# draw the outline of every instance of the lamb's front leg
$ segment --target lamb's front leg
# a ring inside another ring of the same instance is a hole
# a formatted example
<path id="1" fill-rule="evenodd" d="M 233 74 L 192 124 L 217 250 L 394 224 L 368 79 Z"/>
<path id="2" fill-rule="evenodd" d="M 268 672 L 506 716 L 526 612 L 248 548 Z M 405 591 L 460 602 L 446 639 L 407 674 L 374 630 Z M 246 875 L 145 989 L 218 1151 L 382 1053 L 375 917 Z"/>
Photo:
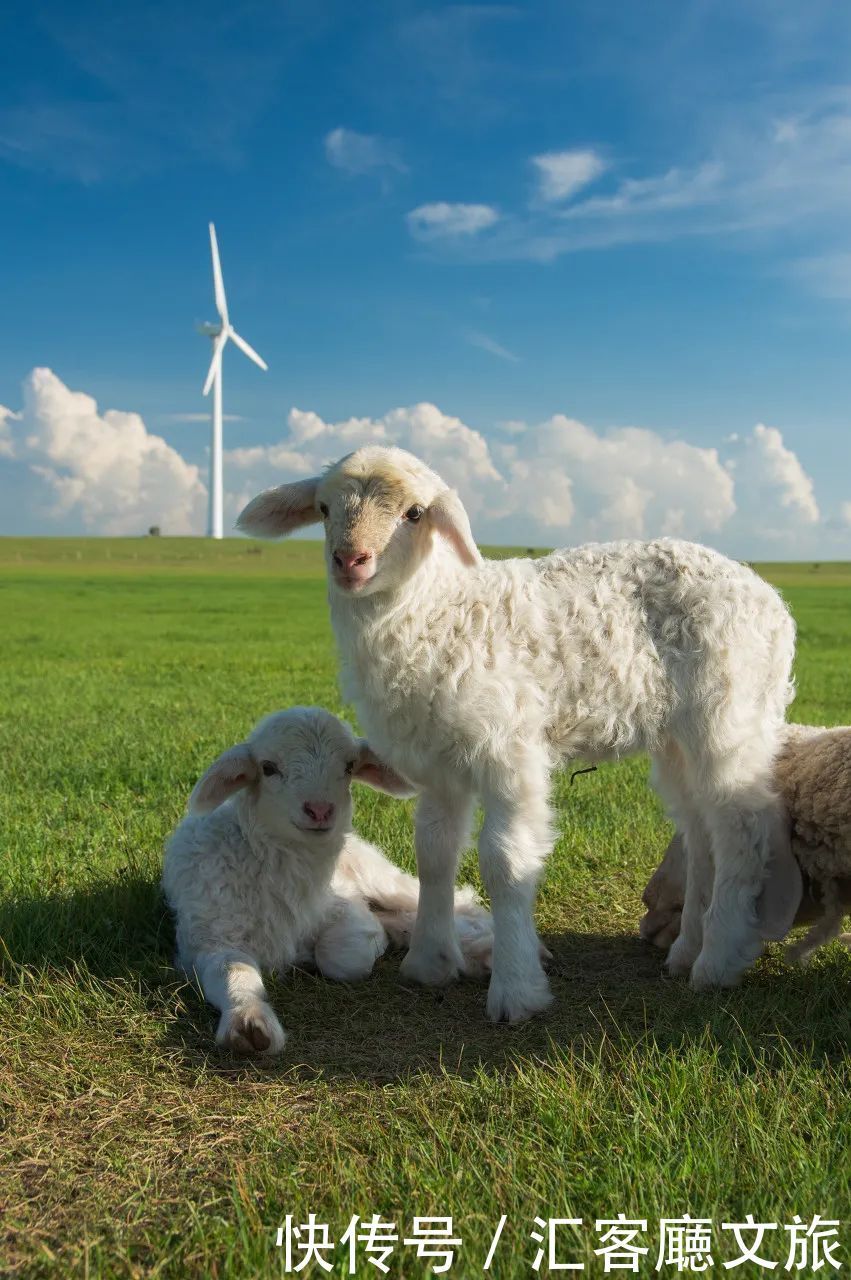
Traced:
<path id="1" fill-rule="evenodd" d="M 522 1021 L 547 1008 L 553 1000 L 549 984 L 541 964 L 541 949 L 535 926 L 533 913 L 539 875 L 552 843 L 548 797 L 548 781 L 545 774 L 525 790 L 518 784 L 513 795 L 483 793 L 485 819 L 479 842 L 480 871 L 490 897 L 494 926 L 493 965 L 487 1003 L 488 1017 L 494 1021 Z M 522 784 L 522 777 L 516 776 L 513 783 Z"/>
<path id="2" fill-rule="evenodd" d="M 458 939 L 454 911 L 455 878 L 460 851 L 468 838 L 472 803 L 470 796 L 450 796 L 427 792 L 421 797 L 416 813 L 415 838 L 418 872 L 420 884 L 418 909 L 409 950 L 402 962 L 400 972 L 404 978 L 427 986 L 442 986 L 454 981 L 463 970 L 463 959 Z"/>
<path id="3" fill-rule="evenodd" d="M 217 1044 L 238 1053 L 247 1054 L 260 1053 L 272 1055 L 282 1052 L 287 1036 L 268 1001 L 259 966 L 250 954 L 237 950 L 224 950 L 195 956 L 194 966 L 206 998 L 222 1011 L 216 1035 Z"/>

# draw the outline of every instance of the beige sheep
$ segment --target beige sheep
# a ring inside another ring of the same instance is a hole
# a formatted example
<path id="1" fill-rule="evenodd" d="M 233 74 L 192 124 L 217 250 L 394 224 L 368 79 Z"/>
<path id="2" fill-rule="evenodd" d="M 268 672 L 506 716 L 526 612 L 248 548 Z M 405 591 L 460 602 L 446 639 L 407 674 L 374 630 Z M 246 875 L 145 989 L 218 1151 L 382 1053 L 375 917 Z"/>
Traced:
<path id="1" fill-rule="evenodd" d="M 803 891 L 794 924 L 813 924 L 806 936 L 786 950 L 789 959 L 805 964 L 817 948 L 840 934 L 844 915 L 851 909 L 851 727 L 827 728 L 788 724 L 775 766 L 775 776 L 785 803 L 790 827 L 791 847 L 803 874 Z M 660 948 L 668 948 L 678 935 L 685 887 L 685 865 L 680 837 L 675 835 L 644 891 L 643 900 L 648 909 L 640 924 L 640 935 Z M 773 886 L 770 878 L 757 908 L 766 935 L 771 936 L 772 898 Z M 851 933 L 841 936 L 844 944 L 851 947 Z"/>

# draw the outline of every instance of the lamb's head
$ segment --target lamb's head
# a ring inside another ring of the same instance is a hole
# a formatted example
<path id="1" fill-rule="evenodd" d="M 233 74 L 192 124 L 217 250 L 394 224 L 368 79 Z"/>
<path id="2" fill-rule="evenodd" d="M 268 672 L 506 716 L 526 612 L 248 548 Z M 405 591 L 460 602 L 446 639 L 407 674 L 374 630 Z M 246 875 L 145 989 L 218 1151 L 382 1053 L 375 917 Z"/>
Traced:
<path id="1" fill-rule="evenodd" d="M 252 500 L 239 517 L 238 526 L 245 532 L 266 537 L 280 537 L 312 523 L 324 522 L 326 563 L 332 588 L 349 595 L 391 590 L 408 579 L 432 552 L 436 535 L 467 566 L 480 560 L 465 510 L 457 494 L 420 460 L 401 449 L 368 445 L 343 458 L 319 476 L 266 491 Z"/>
<path id="2" fill-rule="evenodd" d="M 377 758 L 364 740 L 357 738 L 347 725 L 322 708 L 296 708 L 271 714 L 259 723 L 247 739 L 219 757 L 196 785 L 189 803 L 192 812 L 209 812 L 240 791 L 245 791 L 254 815 L 264 829 L 285 840 L 295 838 L 338 843 L 351 826 L 352 808 L 350 785 L 353 778 L 395 795 L 413 795 L 411 785 Z"/>

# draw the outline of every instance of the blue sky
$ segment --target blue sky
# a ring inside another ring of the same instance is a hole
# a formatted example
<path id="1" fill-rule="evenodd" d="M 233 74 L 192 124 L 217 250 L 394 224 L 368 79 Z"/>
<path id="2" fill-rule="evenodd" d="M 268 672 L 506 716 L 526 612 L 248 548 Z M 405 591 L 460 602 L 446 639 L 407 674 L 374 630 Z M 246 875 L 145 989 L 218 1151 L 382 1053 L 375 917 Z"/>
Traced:
<path id="1" fill-rule="evenodd" d="M 0 201 L 3 211 L 4 338 L 0 355 L 0 532 L 132 532 L 144 520 L 183 532 L 201 528 L 207 440 L 200 389 L 208 353 L 193 324 L 213 316 L 206 222 L 216 220 L 232 319 L 271 366 L 265 375 L 229 349 L 225 364 L 226 436 L 229 514 L 253 489 L 328 461 L 359 435 L 395 439 L 426 454 L 462 492 L 483 537 L 550 542 L 675 531 L 745 554 L 851 555 L 851 441 L 848 388 L 851 303 L 851 13 L 847 4 L 774 0 L 429 5 L 393 3 L 10 4 L 0 14 Z"/>

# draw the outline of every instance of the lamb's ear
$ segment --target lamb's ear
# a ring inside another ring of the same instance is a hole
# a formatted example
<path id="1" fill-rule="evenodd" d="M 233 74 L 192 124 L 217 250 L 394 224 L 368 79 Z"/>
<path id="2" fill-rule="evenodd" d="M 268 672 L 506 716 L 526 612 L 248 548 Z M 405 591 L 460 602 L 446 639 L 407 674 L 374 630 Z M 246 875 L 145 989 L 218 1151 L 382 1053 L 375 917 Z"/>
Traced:
<path id="1" fill-rule="evenodd" d="M 481 557 L 473 537 L 468 516 L 458 495 L 454 490 L 447 489 L 438 495 L 428 507 L 428 516 L 432 526 L 452 546 L 462 563 L 469 567 L 480 563 Z"/>
<path id="2" fill-rule="evenodd" d="M 800 867 L 791 850 L 788 836 L 774 841 L 767 868 L 767 877 L 762 891 L 757 901 L 757 918 L 761 936 L 768 940 L 780 940 L 788 934 L 794 922 L 802 898 L 803 882 Z"/>
<path id="3" fill-rule="evenodd" d="M 255 497 L 243 510 L 237 520 L 237 527 L 244 532 L 255 536 L 268 538 L 284 536 L 301 527 L 319 522 L 322 517 L 316 506 L 316 494 L 320 477 L 314 477 L 267 490 Z"/>
<path id="4" fill-rule="evenodd" d="M 406 779 L 378 758 L 365 740 L 360 740 L 358 757 L 352 776 L 356 780 L 398 797 L 407 798 L 417 794 L 416 788 Z"/>
<path id="5" fill-rule="evenodd" d="M 190 797 L 189 808 L 192 813 L 207 813 L 217 808 L 234 793 L 256 781 L 259 775 L 258 766 L 245 742 L 226 750 L 210 767 L 196 785 Z"/>

